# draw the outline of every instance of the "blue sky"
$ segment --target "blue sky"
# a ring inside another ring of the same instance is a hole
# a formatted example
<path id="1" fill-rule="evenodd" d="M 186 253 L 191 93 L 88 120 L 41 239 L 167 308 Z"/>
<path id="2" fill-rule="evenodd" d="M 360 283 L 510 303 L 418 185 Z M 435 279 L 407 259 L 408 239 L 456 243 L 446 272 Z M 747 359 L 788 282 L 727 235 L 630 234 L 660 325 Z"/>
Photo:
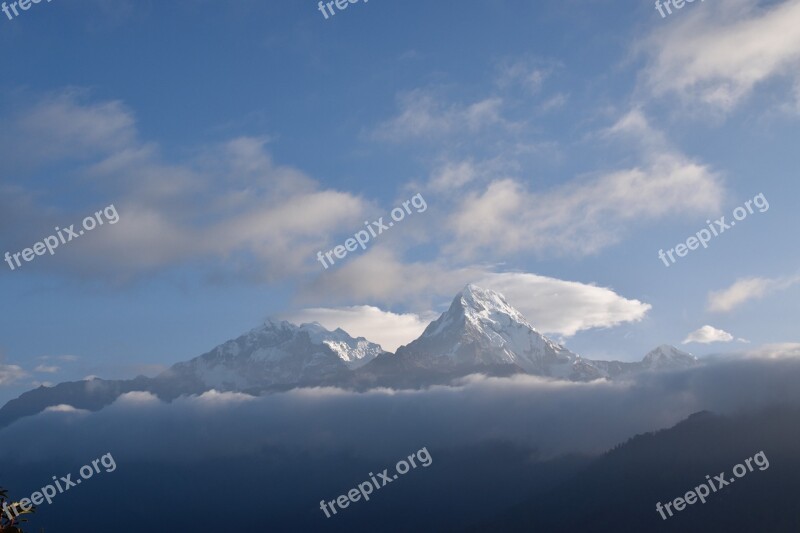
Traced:
<path id="1" fill-rule="evenodd" d="M 678 345 L 694 331 L 703 342 L 685 344 L 696 355 L 795 343 L 798 284 L 796 144 L 800 114 L 800 35 L 800 1 L 731 0 L 690 4 L 663 19 L 648 1 L 359 2 L 326 21 L 314 2 L 80 1 L 35 4 L 11 21 L 0 15 L 0 44 L 5 52 L 0 83 L 0 253 L 19 251 L 113 203 L 121 218 L 12 271 L 4 262 L 0 274 L 0 396 L 7 397 L 36 384 L 85 377 L 129 377 L 191 358 L 273 316 L 339 325 L 391 347 L 415 336 L 467 281 L 502 290 L 536 327 L 584 356 L 634 360 L 662 342 Z M 419 192 L 428 205 L 327 271 L 315 260 L 317 251 L 328 251 Z M 754 214 L 668 268 L 657 257 L 706 226 L 762 192 L 770 209 Z"/>

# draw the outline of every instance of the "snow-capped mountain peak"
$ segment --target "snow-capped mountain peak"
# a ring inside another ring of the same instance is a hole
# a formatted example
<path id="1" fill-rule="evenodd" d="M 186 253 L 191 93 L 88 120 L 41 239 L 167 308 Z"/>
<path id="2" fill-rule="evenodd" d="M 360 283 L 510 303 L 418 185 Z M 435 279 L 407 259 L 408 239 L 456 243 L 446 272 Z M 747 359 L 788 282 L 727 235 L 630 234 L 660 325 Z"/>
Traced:
<path id="1" fill-rule="evenodd" d="M 643 366 L 652 369 L 659 369 L 673 367 L 677 367 L 692 366 L 698 362 L 698 359 L 693 355 L 687 352 L 680 350 L 673 346 L 664 344 L 654 349 L 644 356 L 642 362 Z"/>
<path id="2" fill-rule="evenodd" d="M 301 324 L 297 330 L 307 332 L 313 344 L 326 344 L 349 368 L 354 369 L 362 366 L 379 355 L 383 350 L 380 345 L 371 342 L 362 337 L 353 338 L 340 327 L 331 332 L 317 322 Z"/>
<path id="3" fill-rule="evenodd" d="M 474 323 L 492 323 L 498 325 L 508 325 L 516 323 L 535 329 L 527 321 L 524 316 L 507 302 L 503 295 L 494 291 L 481 288 L 470 283 L 455 297 L 460 303 L 468 320 Z"/>
<path id="4" fill-rule="evenodd" d="M 0 409 L 0 428 L 22 417 L 35 414 L 49 407 L 64 404 L 95 410 L 110 404 L 123 393 L 134 391 L 148 391 L 169 400 L 188 394 L 200 394 L 211 389 L 261 394 L 298 387 L 327 385 L 368 387 L 381 386 L 416 388 L 440 383 L 475 372 L 504 376 L 521 372 L 576 381 L 588 381 L 598 379 L 630 379 L 642 372 L 676 371 L 691 368 L 701 363 L 693 355 L 668 345 L 662 345 L 648 353 L 641 362 L 602 361 L 582 358 L 537 332 L 517 310 L 499 293 L 468 284 L 453 300 L 448 310 L 428 326 L 420 337 L 391 355 L 362 337 L 355 338 L 339 328 L 331 332 L 318 323 L 305 323 L 298 326 L 284 320 L 268 319 L 262 325 L 191 360 L 176 364 L 156 378 L 137 377 L 131 380 L 94 380 L 89 388 L 84 381 L 63 383 L 53 387 L 32 390 Z"/>
<path id="5" fill-rule="evenodd" d="M 421 337 L 398 350 L 397 356 L 409 360 L 420 366 L 487 366 L 508 365 L 517 367 L 531 373 L 557 377 L 573 376 L 577 368 L 572 364 L 580 361 L 579 357 L 539 334 L 520 312 L 516 309 L 499 293 L 470 284 L 457 294 L 447 311 L 428 326 Z"/>
<path id="6" fill-rule="evenodd" d="M 361 338 L 354 338 L 342 330 L 329 331 L 318 323 L 309 323 L 298 326 L 286 321 L 269 318 L 262 325 L 233 340 L 228 341 L 208 352 L 185 363 L 179 363 L 168 371 L 169 375 L 179 376 L 187 381 L 222 390 L 240 390 L 265 387 L 277 384 L 290 384 L 322 381 L 345 375 L 349 371 L 364 365 L 383 352 L 380 346 Z"/>

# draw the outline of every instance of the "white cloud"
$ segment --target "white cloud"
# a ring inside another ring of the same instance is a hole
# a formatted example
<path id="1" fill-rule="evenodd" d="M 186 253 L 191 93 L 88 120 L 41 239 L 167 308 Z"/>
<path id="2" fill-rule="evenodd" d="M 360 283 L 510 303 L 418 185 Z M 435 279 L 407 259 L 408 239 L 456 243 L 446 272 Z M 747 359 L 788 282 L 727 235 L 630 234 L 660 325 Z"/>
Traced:
<path id="1" fill-rule="evenodd" d="M 45 97 L 31 107 L 22 109 L 12 121 L 12 125 L 3 136 L 15 146 L 35 147 L 35 159 L 39 162 L 56 158 L 78 159 L 105 154 L 125 148 L 136 141 L 135 118 L 129 109 L 120 101 L 107 101 L 95 103 L 83 103 L 88 97 L 87 91 L 71 89 Z M 13 155 L 13 148 L 9 155 Z"/>
<path id="2" fill-rule="evenodd" d="M 696 343 L 707 344 L 718 342 L 730 342 L 735 339 L 731 334 L 723 330 L 715 328 L 709 325 L 705 325 L 699 329 L 689 334 L 682 344 Z"/>
<path id="3" fill-rule="evenodd" d="M 449 135 L 467 132 L 474 134 L 490 126 L 499 126 L 508 127 L 512 125 L 502 117 L 501 111 L 504 103 L 501 97 L 489 97 L 467 104 L 446 104 L 429 91 L 417 89 L 399 96 L 400 110 L 399 114 L 378 126 L 372 135 L 377 139 L 392 142 L 400 142 L 425 138 L 439 138 Z"/>
<path id="4" fill-rule="evenodd" d="M 645 72 L 646 83 L 656 97 L 661 98 L 677 95 L 686 101 L 698 101 L 715 110 L 729 111 L 750 94 L 758 84 L 784 76 L 800 79 L 797 74 L 800 63 L 800 33 L 795 30 L 800 24 L 800 0 L 791 0 L 774 3 L 765 8 L 756 0 L 728 0 L 724 2 L 710 2 L 694 6 L 691 13 L 684 11 L 678 20 L 672 20 L 663 30 L 654 33 L 640 45 L 650 56 L 650 62 Z"/>
<path id="5" fill-rule="evenodd" d="M 64 362 L 77 362 L 80 358 L 79 356 L 71 355 L 60 355 L 56 356 L 40 356 L 36 358 L 43 361 L 57 360 Z"/>
<path id="6" fill-rule="evenodd" d="M 373 306 L 352 306 L 339 308 L 309 308 L 284 316 L 285 319 L 298 324 L 310 322 L 317 322 L 329 330 L 340 328 L 355 337 L 363 337 L 370 341 L 378 343 L 385 350 L 393 352 L 400 346 L 408 343 L 421 335 L 427 325 L 439 315 L 435 313 L 426 313 L 422 315 L 411 313 L 399 314 L 385 311 Z"/>
<path id="7" fill-rule="evenodd" d="M 27 376 L 27 374 L 21 366 L 4 364 L 0 361 L 0 386 L 9 385 Z"/>
<path id="8" fill-rule="evenodd" d="M 644 165 L 608 173 L 592 179 L 571 182 L 542 192 L 533 192 L 525 182 L 511 178 L 496 179 L 482 189 L 468 193 L 455 213 L 450 216 L 449 225 L 456 239 L 446 250 L 458 257 L 474 257 L 487 250 L 511 253 L 523 251 L 532 251 L 541 255 L 583 255 L 592 254 L 620 241 L 633 220 L 639 223 L 687 213 L 701 213 L 704 217 L 719 210 L 724 192 L 719 176 L 705 166 L 690 160 L 669 147 L 660 133 L 652 129 L 641 111 L 633 110 L 605 132 L 603 136 L 636 139 L 644 151 Z"/>
<path id="9" fill-rule="evenodd" d="M 539 106 L 540 111 L 544 112 L 548 112 L 562 107 L 566 104 L 569 99 L 569 95 L 564 93 L 558 93 L 550 98 L 544 102 Z"/>
<path id="10" fill-rule="evenodd" d="M 40 365 L 37 365 L 34 369 L 35 372 L 44 373 L 56 373 L 61 369 L 57 366 Z"/>
<path id="11" fill-rule="evenodd" d="M 470 182 L 474 181 L 479 172 L 476 168 L 474 161 L 466 160 L 468 161 L 447 162 L 435 171 L 429 183 L 430 188 L 437 192 L 445 192 L 459 189 Z"/>
<path id="12" fill-rule="evenodd" d="M 222 392 L 212 389 L 201 394 L 195 397 L 198 403 L 205 407 L 212 406 L 223 406 L 240 404 L 247 402 L 253 401 L 256 397 L 248 394 L 235 392 Z"/>
<path id="13" fill-rule="evenodd" d="M 499 65 L 499 73 L 496 79 L 497 85 L 503 89 L 515 84 L 519 85 L 529 93 L 536 93 L 540 91 L 545 81 L 552 74 L 553 66 L 543 66 L 541 62 L 521 60 L 507 61 Z"/>
<path id="14" fill-rule="evenodd" d="M 43 411 L 46 413 L 50 412 L 63 413 L 81 413 L 88 414 L 89 411 L 78 409 L 70 405 L 66 404 L 62 404 L 48 407 Z"/>
<path id="15" fill-rule="evenodd" d="M 157 406 L 160 402 L 158 397 L 151 393 L 146 391 L 132 391 L 120 395 L 113 403 L 125 406 Z M 87 385 L 92 383 L 90 381 Z"/>
<path id="16" fill-rule="evenodd" d="M 759 299 L 777 291 L 784 290 L 800 282 L 800 275 L 795 276 L 776 278 L 762 278 L 756 277 L 739 279 L 732 285 L 725 289 L 709 293 L 708 300 L 708 310 L 714 312 L 729 312 L 752 300 Z"/>
<path id="17" fill-rule="evenodd" d="M 449 206 L 460 199 L 462 190 L 486 184 L 494 180 L 502 178 L 520 171 L 520 165 L 514 156 L 553 148 L 534 144 L 518 143 L 508 148 L 511 152 L 502 152 L 491 158 L 477 160 L 473 157 L 457 158 L 444 157 L 434 166 L 426 186 L 434 193 L 439 194 L 437 205 Z"/>
<path id="18" fill-rule="evenodd" d="M 510 304 L 520 310 L 533 326 L 543 333 L 570 337 L 583 330 L 613 327 L 624 323 L 641 321 L 653 306 L 638 300 L 624 298 L 611 289 L 590 284 L 563 280 L 526 273 L 495 273 L 474 282 L 478 285 L 497 291 L 505 295 Z"/>
<path id="19" fill-rule="evenodd" d="M 757 358 L 769 359 L 800 358 L 800 343 L 776 343 L 772 344 L 767 344 L 746 352 L 746 355 Z"/>
<path id="20" fill-rule="evenodd" d="M 375 304 L 382 305 L 403 303 L 410 304 L 416 309 L 428 310 L 433 303 L 438 303 L 438 297 L 450 298 L 467 283 L 485 274 L 487 269 L 477 266 L 450 268 L 442 262 L 403 262 L 397 255 L 395 249 L 377 246 L 350 260 L 337 270 L 327 272 L 312 283 L 302 288 L 301 303 L 312 302 L 316 305 L 322 300 L 338 305 L 364 304 Z"/>
<path id="21" fill-rule="evenodd" d="M 473 266 L 451 269 L 440 263 L 401 263 L 391 253 L 376 251 L 356 259 L 306 290 L 317 299 L 322 294 L 335 299 L 347 299 L 402 302 L 426 311 L 421 315 L 427 319 L 431 304 L 448 305 L 457 292 L 470 282 L 505 294 L 511 304 L 519 309 L 538 330 L 544 333 L 569 337 L 580 331 L 593 328 L 613 327 L 624 323 L 641 321 L 652 306 L 638 300 L 625 298 L 611 289 L 590 284 L 563 280 L 526 273 L 499 273 L 486 266 Z M 385 274 L 379 277 L 368 277 L 367 273 L 378 271 Z"/>
<path id="22" fill-rule="evenodd" d="M 315 269 L 313 255 L 332 240 L 331 236 L 362 226 L 366 203 L 360 196 L 324 188 L 296 169 L 274 163 L 262 138 L 239 137 L 204 150 L 196 159 L 174 164 L 164 162 L 156 145 L 139 142 L 133 115 L 118 102 L 83 103 L 84 96 L 71 90 L 21 110 L 8 137 L 16 141 L 42 135 L 18 152 L 31 161 L 56 157 L 68 165 L 76 156 L 81 158 L 72 171 L 86 177 L 81 189 L 93 188 L 93 195 L 104 200 L 95 209 L 113 203 L 120 216 L 118 223 L 93 230 L 91 234 L 58 250 L 56 256 L 38 261 L 31 268 L 120 279 L 182 263 L 203 261 L 217 276 L 236 274 L 240 279 L 271 280 L 297 276 Z M 8 184 L 0 197 L 0 209 L 3 219 L 20 230 L 0 237 L 0 242 L 6 249 L 19 250 L 53 232 L 53 228 L 82 220 L 88 213 L 63 208 L 76 203 L 65 197 L 62 205 Z M 14 151 L 14 146 L 0 146 L 4 153 Z"/>
<path id="23" fill-rule="evenodd" d="M 724 414 L 774 405 L 777 399 L 785 404 L 800 405 L 800 389 L 795 386 L 800 375 L 800 362 L 793 358 L 781 358 L 770 361 L 754 358 L 709 363 L 681 374 L 687 379 L 676 379 L 674 374 L 643 375 L 637 383 L 602 382 L 586 383 L 556 382 L 533 376 L 518 375 L 510 378 L 471 377 L 451 386 L 436 386 L 421 390 L 374 390 L 358 392 L 329 388 L 295 390 L 251 399 L 213 393 L 200 397 L 181 397 L 167 404 L 140 392 L 141 401 L 120 400 L 100 411 L 76 417 L 71 413 L 46 413 L 25 418 L 0 431 L 3 456 L 23 461 L 65 459 L 85 461 L 87 441 L 135 465 L 135 459 L 158 457 L 184 460 L 257 453 L 262 455 L 265 446 L 305 451 L 349 450 L 371 457 L 400 457 L 424 443 L 428 448 L 458 446 L 501 440 L 535 446 L 547 457 L 572 452 L 591 453 L 604 451 L 635 434 L 669 427 L 692 413 L 705 409 Z M 141 439 L 147 434 L 158 434 L 159 439 Z M 420 412 L 426 415 L 420 424 Z"/>

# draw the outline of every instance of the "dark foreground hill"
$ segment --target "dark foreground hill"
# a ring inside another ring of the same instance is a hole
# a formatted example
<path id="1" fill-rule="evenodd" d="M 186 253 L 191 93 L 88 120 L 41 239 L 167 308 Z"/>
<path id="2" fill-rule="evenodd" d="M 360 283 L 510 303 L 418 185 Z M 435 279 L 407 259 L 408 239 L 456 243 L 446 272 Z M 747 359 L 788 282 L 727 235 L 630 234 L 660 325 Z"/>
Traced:
<path id="1" fill-rule="evenodd" d="M 705 412 L 699 413 L 670 429 L 636 437 L 604 455 L 575 477 L 550 491 L 518 504 L 500 516 L 467 531 L 546 531 L 550 533 L 585 532 L 667 532 L 786 533 L 800 531 L 800 507 L 796 504 L 800 489 L 800 411 L 793 408 L 775 408 L 764 412 L 728 418 Z M 770 466 L 762 470 L 758 467 L 707 497 L 704 504 L 698 501 L 664 520 L 656 510 L 656 502 L 666 503 L 684 495 L 695 487 L 723 472 L 727 481 L 733 478 L 732 468 L 761 451 L 766 455 Z"/>
<path id="2" fill-rule="evenodd" d="M 774 409 L 759 413 L 728 418 L 702 412 L 670 429 L 636 437 L 597 458 L 571 457 L 542 461 L 535 450 L 497 441 L 459 447 L 428 447 L 433 462 L 429 468 L 418 468 L 379 492 L 368 502 L 357 502 L 330 519 L 319 509 L 321 499 L 331 500 L 397 461 L 396 453 L 369 459 L 356 454 L 337 452 L 310 453 L 275 444 L 245 455 L 210 456 L 179 461 L 128 456 L 114 451 L 119 468 L 60 496 L 52 505 L 45 505 L 31 518 L 30 531 L 108 531 L 134 533 L 146 525 L 151 531 L 205 531 L 210 521 L 226 531 L 435 532 L 621 532 L 784 533 L 799 531 L 796 498 L 800 491 L 800 410 Z M 655 502 L 668 502 L 723 471 L 729 478 L 733 466 L 763 450 L 770 467 L 762 471 L 757 468 L 707 498 L 706 504 L 695 503 L 664 522 L 656 511 Z M 50 461 L 22 464 L 6 456 L 0 481 L 17 499 L 37 490 L 54 474 L 74 473 L 81 464 Z M 108 451 L 103 443 L 87 443 L 86 457 L 95 457 Z"/>

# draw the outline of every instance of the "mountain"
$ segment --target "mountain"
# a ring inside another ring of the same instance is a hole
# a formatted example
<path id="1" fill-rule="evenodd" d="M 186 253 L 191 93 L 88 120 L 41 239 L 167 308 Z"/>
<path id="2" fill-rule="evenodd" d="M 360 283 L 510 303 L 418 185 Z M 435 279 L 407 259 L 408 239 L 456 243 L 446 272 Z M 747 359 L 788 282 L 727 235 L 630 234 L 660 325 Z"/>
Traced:
<path id="1" fill-rule="evenodd" d="M 350 371 L 364 365 L 383 352 L 380 346 L 362 338 L 354 338 L 342 330 L 329 331 L 317 323 L 296 326 L 288 322 L 268 320 L 264 325 L 225 343 L 202 355 L 187 362 L 174 365 L 162 377 L 200 386 L 206 390 L 240 391 L 282 385 L 345 379 Z"/>
<path id="2" fill-rule="evenodd" d="M 699 364 L 695 356 L 664 344 L 648 353 L 641 362 L 629 362 L 594 360 L 581 357 L 542 335 L 499 293 L 468 284 L 453 300 L 448 310 L 428 326 L 419 338 L 399 348 L 395 354 L 383 354 L 356 372 L 360 386 L 417 386 L 439 382 L 476 372 L 497 376 L 521 373 L 574 381 L 627 378 L 646 371 L 678 370 Z"/>
<path id="3" fill-rule="evenodd" d="M 599 457 L 583 471 L 512 506 L 489 521 L 463 530 L 471 532 L 488 531 L 608 532 L 621 533 L 659 532 L 702 533 L 715 532 L 748 533 L 757 531 L 779 533 L 797 531 L 797 513 L 786 510 L 795 508 L 796 495 L 800 487 L 800 462 L 796 451 L 800 448 L 800 409 L 787 406 L 772 407 L 723 416 L 705 411 L 694 414 L 671 428 L 636 436 Z M 721 472 L 731 483 L 711 492 L 704 503 L 697 501 L 670 516 L 661 517 L 656 509 L 657 502 L 664 504 L 684 495 Z M 753 467 L 739 480 L 730 475 L 738 463 L 742 465 L 761 451 L 765 457 L 751 461 Z"/>
<path id="4" fill-rule="evenodd" d="M 699 360 L 691 354 L 680 350 L 671 345 L 662 345 L 647 353 L 640 362 L 629 362 L 594 360 L 589 360 L 591 365 L 598 369 L 606 378 L 615 379 L 630 377 L 640 372 L 677 370 L 689 368 L 699 365 Z"/>
<path id="5" fill-rule="evenodd" d="M 361 390 L 373 387 L 416 388 L 449 383 L 454 379 L 474 373 L 496 376 L 507 376 L 520 373 L 576 381 L 629 378 L 641 372 L 676 370 L 698 365 L 696 357 L 670 346 L 661 346 L 647 354 L 641 362 L 598 361 L 583 358 L 540 334 L 501 294 L 469 284 L 456 295 L 447 311 L 428 326 L 419 338 L 399 348 L 395 354 L 384 352 L 380 346 L 361 337 L 354 338 L 341 329 L 329 331 L 317 323 L 297 325 L 284 321 L 272 320 L 189 361 L 178 363 L 155 378 L 140 377 L 130 380 L 92 380 L 62 383 L 52 387 L 41 387 L 25 393 L 0 408 L 0 428 L 22 417 L 36 414 L 49 407 L 65 404 L 81 409 L 96 410 L 108 405 L 127 392 L 148 391 L 167 401 L 189 394 L 200 394 L 209 390 L 243 392 L 258 395 L 305 386 L 333 386 Z"/>
<path id="6" fill-rule="evenodd" d="M 641 364 L 644 369 L 653 370 L 674 369 L 697 365 L 699 360 L 694 356 L 669 345 L 662 345 L 647 354 L 644 358 Z"/>
<path id="7" fill-rule="evenodd" d="M 461 374 L 494 368 L 493 374 L 522 372 L 536 375 L 574 380 L 589 380 L 603 377 L 602 373 L 586 360 L 544 337 L 499 293 L 468 284 L 453 300 L 448 310 L 428 326 L 419 338 L 397 350 L 396 354 L 385 354 L 364 367 L 362 374 L 384 375 L 398 370 L 422 369 L 444 371 Z"/>
<path id="8" fill-rule="evenodd" d="M 155 378 L 141 376 L 130 380 L 108 380 L 96 379 L 62 383 L 52 387 L 40 387 L 25 393 L 0 408 L 0 427 L 4 427 L 21 417 L 34 415 L 50 407 L 65 404 L 76 408 L 95 411 L 113 403 L 120 395 L 134 391 L 150 392 L 167 401 L 189 394 L 200 394 L 211 389 L 259 394 L 296 387 L 347 382 L 350 372 L 369 362 L 383 352 L 381 347 L 361 337 L 353 338 L 341 329 L 329 331 L 317 323 L 297 325 L 284 321 L 267 320 L 264 324 L 189 361 L 176 364 Z"/>

